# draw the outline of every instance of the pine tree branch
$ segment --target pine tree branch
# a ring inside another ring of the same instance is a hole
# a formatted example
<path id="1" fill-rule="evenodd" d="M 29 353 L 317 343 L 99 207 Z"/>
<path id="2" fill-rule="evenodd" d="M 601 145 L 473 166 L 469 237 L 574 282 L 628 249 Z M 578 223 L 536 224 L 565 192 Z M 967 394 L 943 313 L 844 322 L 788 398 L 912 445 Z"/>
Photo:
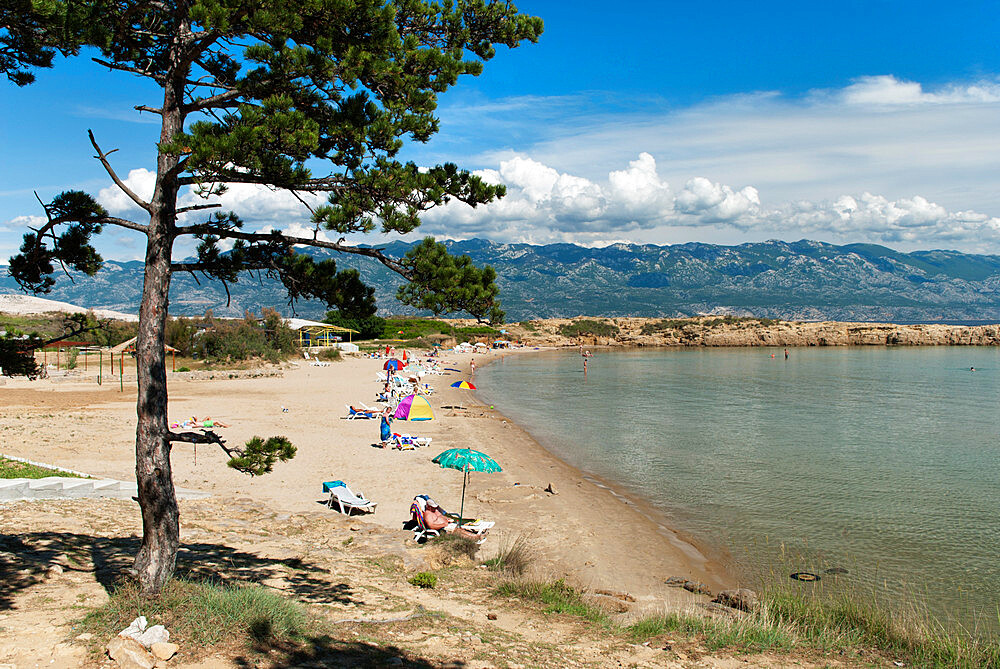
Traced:
<path id="1" fill-rule="evenodd" d="M 298 245 L 328 249 L 343 253 L 366 256 L 377 260 L 388 268 L 408 279 L 411 275 L 411 271 L 396 259 L 384 254 L 382 249 L 367 247 L 349 246 L 344 244 L 344 238 L 334 242 L 311 238 L 292 236 L 276 231 L 264 233 L 249 233 L 208 224 L 199 224 L 177 228 L 176 235 L 212 235 L 220 238 L 239 239 L 253 243 L 257 242 L 266 243 L 280 242 L 291 246 Z M 185 263 L 171 266 L 182 271 L 189 271 Z"/>
<path id="2" fill-rule="evenodd" d="M 179 208 L 176 211 L 177 214 L 193 211 L 217 208 L 221 208 L 223 204 L 216 203 L 211 204 L 207 204 L 193 205 L 185 207 Z"/>
<path id="3" fill-rule="evenodd" d="M 152 213 L 152 208 L 150 204 L 141 198 L 124 183 L 115 172 L 107 158 L 109 154 L 102 151 L 97 143 L 92 130 L 88 129 L 88 135 L 91 143 L 98 155 L 96 157 L 102 164 L 109 175 L 115 183 L 130 199 L 147 212 Z"/>

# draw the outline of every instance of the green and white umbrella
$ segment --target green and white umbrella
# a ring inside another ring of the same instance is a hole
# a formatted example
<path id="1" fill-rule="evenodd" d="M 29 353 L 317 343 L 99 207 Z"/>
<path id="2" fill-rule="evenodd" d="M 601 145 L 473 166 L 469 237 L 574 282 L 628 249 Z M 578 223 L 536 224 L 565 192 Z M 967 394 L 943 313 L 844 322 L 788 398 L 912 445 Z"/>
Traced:
<path id="1" fill-rule="evenodd" d="M 460 526 L 464 515 L 464 500 L 468 477 L 468 473 L 473 471 L 480 472 L 493 473 L 502 471 L 500 465 L 491 457 L 481 452 L 466 448 L 456 448 L 446 450 L 431 460 L 443 468 L 452 468 L 463 472 L 463 486 L 461 507 L 458 521 Z"/>

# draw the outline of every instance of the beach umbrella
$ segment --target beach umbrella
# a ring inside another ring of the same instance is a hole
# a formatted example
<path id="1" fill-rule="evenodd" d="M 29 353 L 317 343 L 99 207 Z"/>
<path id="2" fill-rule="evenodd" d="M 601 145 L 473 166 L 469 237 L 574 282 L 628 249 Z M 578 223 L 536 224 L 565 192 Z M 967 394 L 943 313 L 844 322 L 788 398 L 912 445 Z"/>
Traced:
<path id="1" fill-rule="evenodd" d="M 395 371 L 406 365 L 399 360 L 395 358 L 390 358 L 384 363 L 383 369 L 387 370 L 391 369 Z"/>
<path id="2" fill-rule="evenodd" d="M 467 381 L 459 381 L 454 383 L 450 384 L 450 387 L 462 389 L 469 389 L 476 390 L 476 386 L 471 383 Z"/>
<path id="3" fill-rule="evenodd" d="M 479 472 L 494 473 L 502 471 L 500 465 L 491 457 L 481 452 L 466 448 L 456 448 L 446 450 L 431 460 L 443 468 L 450 468 L 463 472 L 463 484 L 462 499 L 458 523 L 461 524 L 464 513 L 464 501 L 469 472 L 475 471 Z"/>
<path id="4" fill-rule="evenodd" d="M 403 420 L 416 421 L 434 420 L 434 416 L 430 405 L 426 398 L 420 395 L 411 394 L 403 398 L 399 403 L 394 414 L 395 418 Z"/>

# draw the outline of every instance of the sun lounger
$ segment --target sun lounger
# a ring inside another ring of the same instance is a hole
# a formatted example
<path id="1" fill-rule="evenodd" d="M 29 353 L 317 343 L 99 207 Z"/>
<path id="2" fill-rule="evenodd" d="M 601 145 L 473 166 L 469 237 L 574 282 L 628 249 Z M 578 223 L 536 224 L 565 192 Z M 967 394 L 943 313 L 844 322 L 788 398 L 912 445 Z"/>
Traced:
<path id="1" fill-rule="evenodd" d="M 380 415 L 381 411 L 377 409 L 365 407 L 361 409 L 357 409 L 353 406 L 349 405 L 344 405 L 348 410 L 348 415 L 344 417 L 349 420 L 360 419 L 378 419 Z"/>
<path id="2" fill-rule="evenodd" d="M 352 510 L 374 513 L 378 504 L 365 498 L 362 492 L 355 493 L 342 481 L 323 482 L 323 492 L 329 492 L 330 496 L 327 506 L 349 516 Z"/>
<path id="3" fill-rule="evenodd" d="M 453 522 L 439 530 L 427 528 L 424 519 L 424 513 L 429 496 L 425 495 L 416 495 L 410 509 L 411 518 L 403 524 L 403 528 L 412 530 L 414 534 L 414 540 L 422 544 L 429 539 L 454 530 L 459 526 L 457 522 Z M 462 529 L 476 535 L 482 535 L 477 543 L 483 543 L 486 533 L 495 525 L 495 521 L 485 521 L 477 519 L 473 521 L 465 522 L 461 525 Z M 443 508 L 437 507 L 446 515 L 453 517 L 455 514 L 448 514 Z"/>
<path id="4" fill-rule="evenodd" d="M 401 450 L 413 450 L 417 448 L 430 446 L 433 440 L 431 437 L 414 437 L 408 434 L 393 433 L 390 438 L 382 445 Z"/>

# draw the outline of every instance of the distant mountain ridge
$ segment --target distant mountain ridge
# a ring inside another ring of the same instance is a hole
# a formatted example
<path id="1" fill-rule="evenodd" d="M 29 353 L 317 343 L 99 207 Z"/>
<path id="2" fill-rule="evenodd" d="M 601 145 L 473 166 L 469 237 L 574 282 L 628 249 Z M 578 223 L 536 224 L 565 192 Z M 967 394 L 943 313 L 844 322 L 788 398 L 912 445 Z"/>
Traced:
<path id="1" fill-rule="evenodd" d="M 447 243 L 452 253 L 469 255 L 478 264 L 492 264 L 497 272 L 503 305 L 511 321 L 583 315 L 669 317 L 710 312 L 801 320 L 928 322 L 1000 319 L 1000 257 L 939 250 L 905 253 L 872 244 L 835 245 L 807 240 L 795 242 L 770 241 L 728 246 L 698 243 L 659 245 L 616 244 L 599 249 L 567 244 L 503 244 L 475 239 Z M 279 282 L 246 278 L 229 288 L 233 298 L 228 307 L 222 284 L 202 280 L 199 286 L 188 274 L 175 274 L 171 290 L 172 315 L 199 315 L 210 308 L 218 315 L 236 315 L 270 306 L 292 315 Z M 60 276 L 50 298 L 93 307 L 136 313 L 141 292 L 142 263 L 109 261 L 96 277 L 74 276 L 75 284 Z M 314 248 L 317 258 L 335 257 L 340 267 L 357 267 L 365 281 L 375 287 L 381 314 L 415 313 L 393 299 L 401 278 L 379 264 Z M 296 304 L 295 313 L 304 318 L 321 318 L 326 308 L 316 301 Z M 0 294 L 18 291 L 13 279 L 4 272 L 0 276 Z M 403 255 L 412 244 L 396 241 L 383 246 L 392 255 Z"/>

